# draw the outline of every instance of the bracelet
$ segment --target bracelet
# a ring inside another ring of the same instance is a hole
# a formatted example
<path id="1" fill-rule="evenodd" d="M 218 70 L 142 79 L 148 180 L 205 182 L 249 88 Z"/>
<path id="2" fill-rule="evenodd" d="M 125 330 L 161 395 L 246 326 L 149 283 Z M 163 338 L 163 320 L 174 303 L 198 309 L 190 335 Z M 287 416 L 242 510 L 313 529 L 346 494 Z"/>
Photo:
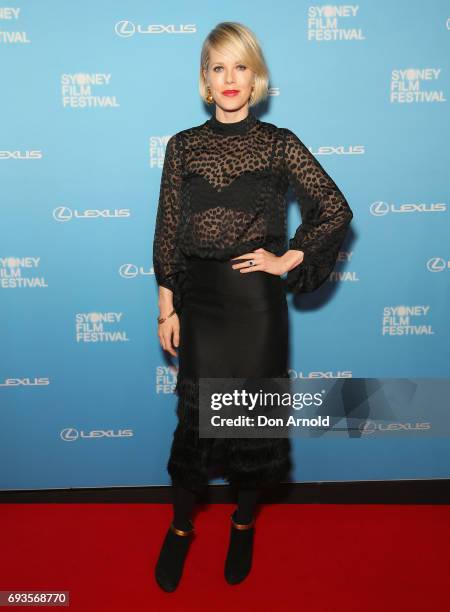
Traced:
<path id="1" fill-rule="evenodd" d="M 159 324 L 163 323 L 163 322 L 174 314 L 176 313 L 175 309 L 166 317 L 157 317 L 158 323 Z"/>

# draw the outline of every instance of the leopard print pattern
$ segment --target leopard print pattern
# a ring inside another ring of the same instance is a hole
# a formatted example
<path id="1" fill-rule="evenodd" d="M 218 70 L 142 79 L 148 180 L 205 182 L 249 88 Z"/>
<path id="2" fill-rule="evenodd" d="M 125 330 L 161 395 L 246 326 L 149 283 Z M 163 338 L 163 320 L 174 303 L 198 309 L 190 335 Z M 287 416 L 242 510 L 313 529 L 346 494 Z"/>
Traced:
<path id="1" fill-rule="evenodd" d="M 250 109 L 246 118 L 236 123 L 226 124 L 219 122 L 213 117 L 200 125 L 177 132 L 168 140 L 163 167 L 153 246 L 154 271 L 159 285 L 172 289 L 179 301 L 185 257 L 191 255 L 226 260 L 261 247 L 281 256 L 288 248 L 304 251 L 304 260 L 286 275 L 286 288 L 295 293 L 313 291 L 327 279 L 333 268 L 353 215 L 346 198 L 322 166 L 294 132 L 257 119 Z M 286 193 L 291 186 L 301 209 L 302 222 L 288 242 L 286 236 L 287 220 Z"/>

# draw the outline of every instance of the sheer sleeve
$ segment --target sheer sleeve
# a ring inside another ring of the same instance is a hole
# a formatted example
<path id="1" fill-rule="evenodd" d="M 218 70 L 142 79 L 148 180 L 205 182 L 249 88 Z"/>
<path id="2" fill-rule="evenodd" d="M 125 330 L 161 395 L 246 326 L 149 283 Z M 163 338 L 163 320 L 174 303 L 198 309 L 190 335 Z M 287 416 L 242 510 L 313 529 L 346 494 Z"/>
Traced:
<path id="1" fill-rule="evenodd" d="M 294 293 L 310 292 L 322 285 L 329 276 L 335 264 L 353 214 L 345 197 L 334 182 L 314 156 L 291 129 L 284 128 L 285 136 L 284 161 L 288 179 L 300 204 L 302 222 L 289 242 L 289 249 L 304 251 L 304 258 L 302 262 L 286 274 L 286 287 Z"/>
<path id="2" fill-rule="evenodd" d="M 174 295 L 174 308 L 178 310 L 180 303 L 180 275 L 183 270 L 183 258 L 179 248 L 178 236 L 181 223 L 181 201 L 182 163 L 179 138 L 178 134 L 174 134 L 168 140 L 166 148 L 161 179 L 158 208 L 156 218 L 153 245 L 153 269 L 158 284 L 172 290 Z"/>

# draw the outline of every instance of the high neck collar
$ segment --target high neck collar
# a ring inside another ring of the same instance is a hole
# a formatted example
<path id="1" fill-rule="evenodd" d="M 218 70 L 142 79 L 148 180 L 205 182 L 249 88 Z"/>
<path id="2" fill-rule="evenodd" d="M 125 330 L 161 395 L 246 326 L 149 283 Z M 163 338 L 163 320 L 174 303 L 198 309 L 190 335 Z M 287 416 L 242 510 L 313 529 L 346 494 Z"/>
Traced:
<path id="1" fill-rule="evenodd" d="M 248 115 L 240 121 L 228 123 L 220 121 L 213 115 L 210 119 L 206 121 L 206 125 L 216 133 L 224 135 L 235 135 L 244 134 L 258 121 L 249 109 Z"/>

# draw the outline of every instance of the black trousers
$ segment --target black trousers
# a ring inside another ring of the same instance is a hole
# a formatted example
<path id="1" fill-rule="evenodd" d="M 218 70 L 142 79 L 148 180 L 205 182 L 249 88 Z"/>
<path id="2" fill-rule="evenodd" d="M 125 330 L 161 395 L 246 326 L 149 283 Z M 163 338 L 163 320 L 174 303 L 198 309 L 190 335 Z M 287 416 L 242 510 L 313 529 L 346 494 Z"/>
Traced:
<path id="1" fill-rule="evenodd" d="M 222 477 L 228 482 L 242 488 L 261 488 L 287 479 L 292 465 L 290 455 L 290 440 L 286 438 L 230 438 L 224 439 L 200 438 L 198 434 L 199 414 L 198 410 L 199 378 L 241 378 L 245 377 L 288 378 L 288 344 L 289 328 L 288 309 L 283 278 L 260 270 L 243 274 L 231 267 L 234 262 L 188 257 L 180 320 L 179 370 L 176 391 L 178 396 L 177 411 L 178 423 L 174 432 L 167 468 L 172 479 L 191 489 L 200 489 L 206 485 L 214 468 L 220 467 Z"/>

